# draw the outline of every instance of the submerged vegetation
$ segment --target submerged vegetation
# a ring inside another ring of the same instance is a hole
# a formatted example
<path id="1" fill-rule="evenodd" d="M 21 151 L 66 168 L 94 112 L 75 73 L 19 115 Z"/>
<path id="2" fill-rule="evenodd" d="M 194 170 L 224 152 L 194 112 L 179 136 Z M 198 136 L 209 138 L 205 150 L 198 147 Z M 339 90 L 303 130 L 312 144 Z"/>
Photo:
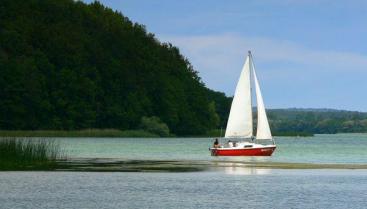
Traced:
<path id="1" fill-rule="evenodd" d="M 0 170 L 48 170 L 52 169 L 57 166 L 57 161 L 65 157 L 63 152 L 59 144 L 52 140 L 46 138 L 42 139 L 22 138 L 16 138 L 8 137 L 6 138 L 0 138 Z"/>

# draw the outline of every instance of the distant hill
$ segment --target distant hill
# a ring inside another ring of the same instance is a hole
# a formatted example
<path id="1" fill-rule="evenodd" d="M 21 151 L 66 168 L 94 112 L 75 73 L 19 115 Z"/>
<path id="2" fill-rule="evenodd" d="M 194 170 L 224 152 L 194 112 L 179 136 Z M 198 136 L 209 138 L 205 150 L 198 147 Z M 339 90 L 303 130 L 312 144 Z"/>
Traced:
<path id="1" fill-rule="evenodd" d="M 283 109 L 267 109 L 267 113 L 272 132 L 276 135 L 304 135 L 329 133 L 356 133 L 367 132 L 367 113 L 365 112 L 352 111 L 331 109 L 327 108 L 287 108 Z M 219 130 L 221 127 L 224 131 L 226 127 L 232 99 L 231 97 L 226 97 L 222 92 L 211 92 L 208 97 L 216 103 L 217 113 L 220 117 Z M 255 112 L 254 117 L 255 126 L 254 128 L 256 132 L 256 113 L 257 109 L 254 106 L 253 111 Z"/>
<path id="2" fill-rule="evenodd" d="M 279 133 L 288 132 L 324 133 L 366 132 L 367 132 L 367 113 L 363 112 L 349 111 L 344 110 L 322 109 L 317 109 L 313 108 L 307 109 L 298 109 L 292 108 L 290 109 L 271 109 L 267 111 L 271 126 L 272 130 Z"/>

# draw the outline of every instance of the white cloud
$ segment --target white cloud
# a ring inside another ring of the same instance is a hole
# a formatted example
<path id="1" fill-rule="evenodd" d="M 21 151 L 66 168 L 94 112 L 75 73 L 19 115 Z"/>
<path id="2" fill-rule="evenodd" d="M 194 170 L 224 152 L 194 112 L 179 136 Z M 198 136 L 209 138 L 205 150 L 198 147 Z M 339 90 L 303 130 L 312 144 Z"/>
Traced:
<path id="1" fill-rule="evenodd" d="M 183 36 L 159 36 L 163 41 L 170 42 L 179 47 L 182 53 L 187 56 L 206 84 L 211 88 L 223 91 L 230 95 L 234 87 L 248 50 L 252 50 L 257 68 L 266 79 L 266 74 L 273 76 L 277 76 L 289 74 L 292 71 L 301 75 L 307 71 L 307 76 L 313 73 L 332 73 L 367 72 L 367 55 L 350 52 L 328 51 L 308 48 L 299 44 L 288 41 L 265 38 L 258 38 L 243 36 L 236 34 L 223 34 L 221 35 Z"/>
<path id="2" fill-rule="evenodd" d="M 200 63 L 200 67 L 216 67 L 226 65 L 232 65 L 228 62 L 239 59 L 243 61 L 243 59 L 246 55 L 248 50 L 253 50 L 257 61 L 266 62 L 279 62 L 297 63 L 301 65 L 307 65 L 317 67 L 328 70 L 367 70 L 367 56 L 365 55 L 349 52 L 327 51 L 312 49 L 303 46 L 289 41 L 278 40 L 263 38 L 258 38 L 246 37 L 233 34 L 226 34 L 222 35 L 192 36 L 162 36 L 163 40 L 170 42 L 182 49 L 184 54 L 190 58 Z M 200 71 L 205 69 L 197 69 Z"/>

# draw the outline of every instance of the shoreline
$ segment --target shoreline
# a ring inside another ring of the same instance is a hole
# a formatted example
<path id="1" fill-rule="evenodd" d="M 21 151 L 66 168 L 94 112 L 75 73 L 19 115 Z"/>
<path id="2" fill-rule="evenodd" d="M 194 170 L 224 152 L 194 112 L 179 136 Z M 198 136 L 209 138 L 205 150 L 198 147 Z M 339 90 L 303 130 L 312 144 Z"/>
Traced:
<path id="1" fill-rule="evenodd" d="M 215 135 L 211 133 L 206 134 L 202 135 L 192 136 L 177 136 L 173 135 L 165 137 L 162 137 L 156 134 L 152 133 L 142 130 L 129 130 L 107 129 L 84 129 L 82 130 L 0 130 L 0 137 L 90 137 L 113 138 L 168 138 L 172 137 L 187 138 L 204 138 L 219 137 L 219 135 Z M 273 136 L 279 137 L 283 137 L 287 136 L 292 137 L 311 137 L 315 135 L 313 133 L 295 132 L 283 132 L 281 133 L 274 133 Z"/>
<path id="2" fill-rule="evenodd" d="M 82 130 L 0 130 L 0 137 L 99 137 L 103 138 L 114 137 L 132 137 L 159 138 L 159 136 L 155 134 L 142 130 L 129 130 L 107 129 L 84 129 Z"/>

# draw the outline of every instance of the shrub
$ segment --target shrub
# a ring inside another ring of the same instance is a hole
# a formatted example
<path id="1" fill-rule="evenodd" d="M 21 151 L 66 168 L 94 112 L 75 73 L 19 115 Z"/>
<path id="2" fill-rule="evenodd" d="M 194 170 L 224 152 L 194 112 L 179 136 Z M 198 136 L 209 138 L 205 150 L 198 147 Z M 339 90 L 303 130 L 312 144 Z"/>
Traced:
<path id="1" fill-rule="evenodd" d="M 142 129 L 151 133 L 156 134 L 163 137 L 169 136 L 169 130 L 168 126 L 157 117 L 155 116 L 151 116 L 153 117 L 142 117 L 141 121 L 141 125 L 140 125 Z"/>

